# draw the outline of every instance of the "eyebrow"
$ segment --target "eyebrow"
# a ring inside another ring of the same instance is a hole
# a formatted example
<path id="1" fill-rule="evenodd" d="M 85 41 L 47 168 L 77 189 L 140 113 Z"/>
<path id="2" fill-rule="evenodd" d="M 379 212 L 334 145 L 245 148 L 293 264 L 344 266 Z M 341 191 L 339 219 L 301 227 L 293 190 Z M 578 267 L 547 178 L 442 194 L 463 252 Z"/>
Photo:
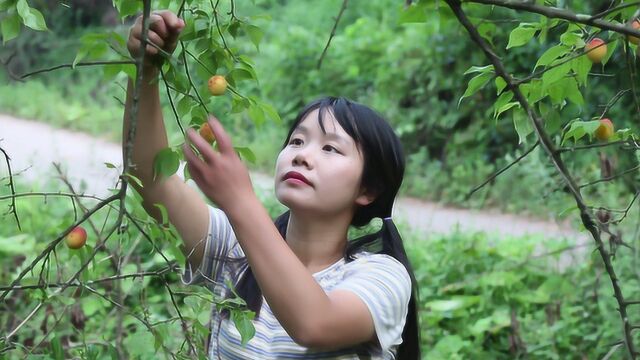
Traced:
<path id="1" fill-rule="evenodd" d="M 338 141 L 346 146 L 348 145 L 348 141 L 343 137 L 335 133 L 331 132 L 327 132 L 322 135 L 332 140 Z M 303 125 L 299 125 L 292 133 L 292 135 L 298 133 L 308 134 L 309 133 L 309 129 Z"/>

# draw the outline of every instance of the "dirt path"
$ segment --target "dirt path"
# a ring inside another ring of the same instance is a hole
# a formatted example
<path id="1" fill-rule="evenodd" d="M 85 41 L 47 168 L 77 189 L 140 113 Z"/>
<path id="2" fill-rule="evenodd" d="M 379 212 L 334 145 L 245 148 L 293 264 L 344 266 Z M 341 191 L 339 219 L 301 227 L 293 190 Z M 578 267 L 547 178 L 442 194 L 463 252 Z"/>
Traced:
<path id="1" fill-rule="evenodd" d="M 44 184 L 48 180 L 56 181 L 56 173 L 52 165 L 53 161 L 62 164 L 70 180 L 78 187 L 82 181 L 85 185 L 85 193 L 103 196 L 108 193 L 108 189 L 114 187 L 120 170 L 105 167 L 105 161 L 120 167 L 122 162 L 120 145 L 97 139 L 82 133 L 53 128 L 45 124 L 16 118 L 0 114 L 0 146 L 10 155 L 13 172 L 18 174 L 16 181 L 41 182 L 39 191 L 50 190 L 55 184 Z M 507 235 L 541 234 L 550 237 L 570 237 L 581 243 L 587 238 L 564 224 L 484 210 L 479 211 L 446 207 L 438 204 L 410 198 L 401 198 L 397 201 L 395 217 L 416 229 L 425 232 L 425 237 L 432 233 L 450 233 L 458 227 L 466 231 L 484 231 L 498 236 Z M 269 175 L 253 173 L 252 177 L 255 186 L 266 191 L 272 191 L 272 180 Z M 3 158 L 0 170 L 0 178 L 7 175 L 6 166 Z"/>

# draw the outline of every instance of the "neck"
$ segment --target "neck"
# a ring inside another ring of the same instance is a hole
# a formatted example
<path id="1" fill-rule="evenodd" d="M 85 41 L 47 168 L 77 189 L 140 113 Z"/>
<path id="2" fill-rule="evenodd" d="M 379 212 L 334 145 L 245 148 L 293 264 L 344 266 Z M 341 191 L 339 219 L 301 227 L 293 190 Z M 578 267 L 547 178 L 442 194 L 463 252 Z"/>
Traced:
<path id="1" fill-rule="evenodd" d="M 350 216 L 339 216 L 327 218 L 322 218 L 315 216 L 303 216 L 292 211 L 287 228 L 286 239 L 289 246 L 299 259 L 310 272 L 314 273 L 327 267 L 339 260 L 343 256 L 347 242 L 347 234 L 350 222 Z"/>

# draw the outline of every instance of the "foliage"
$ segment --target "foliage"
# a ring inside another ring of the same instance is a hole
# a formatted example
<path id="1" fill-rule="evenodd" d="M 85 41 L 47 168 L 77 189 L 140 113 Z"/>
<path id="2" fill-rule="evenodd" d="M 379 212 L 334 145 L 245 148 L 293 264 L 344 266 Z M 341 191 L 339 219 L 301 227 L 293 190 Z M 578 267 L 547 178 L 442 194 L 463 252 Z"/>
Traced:
<path id="1" fill-rule="evenodd" d="M 350 10 L 340 24 L 320 68 L 319 55 L 339 0 L 317 3 L 319 16 L 308 19 L 309 5 L 280 1 L 259 1 L 240 18 L 234 2 L 188 1 L 182 13 L 187 25 L 176 53 L 164 58 L 162 84 L 175 120 L 170 147 L 157 154 L 155 168 L 160 176 L 177 171 L 184 126 L 200 126 L 211 109 L 248 140 L 236 148 L 245 160 L 256 156 L 246 145 L 260 143 L 283 127 L 307 101 L 324 94 L 346 95 L 381 110 L 401 135 L 408 157 L 407 191 L 456 203 L 466 203 L 470 189 L 502 167 L 517 164 L 510 182 L 492 179 L 472 204 L 478 206 L 497 204 L 519 210 L 541 201 L 556 214 L 576 215 L 594 239 L 600 259 L 554 273 L 547 264 L 536 266 L 527 261 L 536 244 L 554 249 L 555 245 L 535 239 L 491 243 L 480 235 L 437 241 L 411 250 L 424 293 L 422 317 L 425 350 L 433 357 L 486 358 L 604 356 L 621 337 L 629 344 L 623 351 L 633 359 L 637 356 L 631 343 L 638 340 L 637 297 L 637 244 L 627 244 L 633 226 L 624 221 L 637 199 L 638 135 L 628 109 L 640 110 L 636 86 L 638 45 L 628 41 L 621 27 L 637 16 L 637 9 L 625 2 L 612 8 L 586 0 L 567 7 L 564 2 L 523 2 L 519 13 L 506 9 L 514 4 L 496 0 L 493 6 L 458 1 L 366 2 Z M 66 297 L 45 285 L 75 274 L 84 282 L 106 271 L 113 254 L 97 260 L 91 248 L 57 259 L 58 253 L 28 237 L 7 235 L 3 241 L 17 267 L 32 261 L 14 256 L 32 246 L 39 250 L 43 261 L 23 274 L 25 283 L 48 288 L 8 304 L 14 307 L 26 302 L 37 309 L 15 328 L 28 337 L 9 345 L 30 347 L 45 339 L 56 358 L 76 346 L 88 352 L 86 332 L 55 334 L 55 305 L 65 314 L 76 303 L 86 313 L 83 296 L 99 295 L 86 286 Z M 145 298 L 153 276 L 143 276 L 141 286 L 127 285 L 128 280 L 116 281 L 115 300 L 88 308 L 122 307 L 123 296 L 141 298 L 114 326 L 117 344 L 144 344 L 130 355 L 143 357 L 183 346 L 175 335 L 181 330 L 200 345 L 205 337 L 207 306 L 217 301 L 204 293 L 186 296 L 188 307 L 182 316 L 176 303 L 166 304 L 165 297 Z M 103 213 L 110 205 L 93 215 L 115 234 L 111 251 L 120 257 L 123 247 L 149 242 L 144 250 L 154 254 L 155 263 L 130 251 L 123 259 L 134 270 L 184 261 L 170 225 L 155 226 L 145 215 L 115 219 Z M 8 42 L 27 63 L 37 54 L 37 41 L 17 37 L 22 26 L 46 31 L 43 14 L 24 0 L 2 2 L 0 24 L 4 43 Z M 75 70 L 91 61 L 128 60 L 122 28 L 111 31 L 73 33 L 79 40 L 69 64 Z M 202 97 L 206 92 L 206 79 L 217 73 L 225 74 L 231 90 L 225 98 Z M 104 80 L 122 82 L 134 76 L 132 64 L 101 64 Z M 585 43 L 597 36 L 607 41 L 607 53 L 599 66 L 591 63 L 585 55 Z M 593 136 L 604 116 L 613 119 L 617 130 L 612 138 L 596 143 Z M 60 216 L 70 224 L 38 229 L 44 239 L 54 239 L 73 223 L 69 210 Z M 123 19 L 139 11 L 139 1 L 115 0 L 114 5 Z M 248 337 L 251 314 L 238 312 L 233 317 Z M 139 202 L 121 193 L 127 209 L 135 209 Z M 174 300 L 166 275 L 156 279 Z M 178 11 L 180 4 L 166 0 L 156 5 Z M 159 238 L 172 258 L 165 258 L 155 245 Z M 278 14 L 270 24 L 260 12 Z M 278 151 L 273 141 L 259 150 Z M 106 352 L 121 351 L 119 346 L 105 345 Z M 43 99 L 60 99 L 39 89 Z M 62 55 L 50 47 L 53 62 Z M 562 6 L 560 15 L 548 5 Z M 18 320 L 7 313 L 9 324 Z M 257 163 L 270 166 L 263 157 Z M 134 231 L 128 225 L 144 225 Z M 112 271 L 122 271 L 117 262 Z M 43 324 L 37 334 L 35 323 Z M 151 318 L 156 312 L 165 317 Z"/>
<path id="2" fill-rule="evenodd" d="M 489 234 L 455 232 L 450 235 L 426 235 L 400 223 L 400 229 L 419 284 L 422 347 L 426 358 L 488 358 L 503 359 L 528 356 L 542 359 L 573 358 L 581 355 L 600 359 L 620 334 L 608 284 L 595 275 L 603 271 L 597 259 L 556 255 L 540 256 L 544 252 L 552 253 L 570 244 L 560 239 L 495 237 Z M 118 355 L 115 345 L 121 341 L 130 358 L 162 358 L 185 353 L 187 336 L 203 355 L 210 309 L 215 298 L 203 288 L 182 286 L 179 279 L 181 257 L 176 245 L 179 241 L 168 229 L 153 222 L 145 221 L 142 228 L 153 237 L 146 240 L 131 222 L 101 250 L 83 273 L 76 285 L 56 294 L 56 289 L 15 291 L 2 306 L 0 322 L 16 326 L 43 299 L 47 299 L 47 306 L 27 322 L 12 340 L 25 348 L 12 349 L 7 358 L 21 358 L 29 352 L 54 359 L 75 357 L 102 359 Z M 8 284 L 56 235 L 76 218 L 70 198 L 60 196 L 34 196 L 18 198 L 18 211 L 21 216 L 23 231 L 17 235 L 14 221 L 5 214 L 0 229 L 0 284 Z M 59 244 L 46 266 L 36 268 L 21 285 L 39 285 L 41 275 L 51 284 L 67 278 L 77 269 L 97 243 L 97 234 L 90 229 L 88 247 L 81 250 L 70 250 Z M 273 197 L 261 192 L 259 196 L 274 217 L 284 209 Z M 127 205 L 133 217 L 139 219 L 147 217 L 133 193 Z M 509 340 L 514 333 L 511 314 L 513 310 L 522 346 L 515 351 Z M 55 190 L 56 184 L 19 184 L 18 193 L 44 188 Z M 99 230 L 111 210 L 106 209 L 90 218 Z M 99 281 L 116 275 L 144 274 L 116 281 Z M 620 259 L 620 265 L 633 266 L 628 257 Z M 8 188 L 2 187 L 0 196 L 9 195 Z M 373 224 L 367 231 L 374 231 L 380 224 Z M 150 332 L 143 321 L 147 321 L 154 329 Z M 96 200 L 84 199 L 83 204 L 88 205 Z M 639 293 L 640 289 L 636 284 L 631 293 Z M 186 322 L 182 326 L 177 310 Z"/>
<path id="3" fill-rule="evenodd" d="M 552 359 L 578 358 L 601 359 L 620 336 L 619 321 L 615 309 L 615 302 L 610 296 L 610 285 L 598 276 L 603 270 L 597 257 L 567 247 L 570 243 L 561 239 L 544 239 L 537 237 L 515 238 L 498 238 L 485 233 L 457 233 L 450 235 L 434 235 L 425 240 L 412 235 L 409 254 L 420 286 L 422 333 L 423 348 L 427 359 L 507 359 L 521 358 Z M 637 279 L 625 278 L 624 283 L 630 285 L 629 295 L 640 295 Z M 618 260 L 627 267 L 632 265 L 631 256 Z M 574 257 L 566 256 L 572 252 L 582 254 Z"/>

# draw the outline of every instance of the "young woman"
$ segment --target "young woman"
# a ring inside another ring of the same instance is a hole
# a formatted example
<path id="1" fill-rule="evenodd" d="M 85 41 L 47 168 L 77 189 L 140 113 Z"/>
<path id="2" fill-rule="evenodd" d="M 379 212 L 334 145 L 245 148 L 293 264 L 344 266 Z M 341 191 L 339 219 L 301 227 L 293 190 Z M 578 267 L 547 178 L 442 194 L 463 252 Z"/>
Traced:
<path id="1" fill-rule="evenodd" d="M 136 136 L 133 155 L 134 173 L 145 185 L 138 189 L 144 200 L 143 205 L 152 216 L 158 217 L 155 202 L 166 206 L 169 218 L 183 238 L 188 261 L 182 280 L 187 284 L 204 284 L 224 298 L 232 294 L 226 283 L 231 283 L 257 316 L 253 321 L 257 333 L 245 346 L 240 343 L 240 335 L 229 317 L 213 308 L 209 357 L 213 359 L 420 359 L 414 277 L 400 237 L 391 219 L 393 202 L 403 179 L 404 160 L 400 142 L 387 122 L 371 109 L 343 98 L 325 98 L 313 102 L 303 109 L 294 122 L 278 157 L 275 173 L 275 195 L 289 210 L 273 221 L 255 195 L 247 169 L 234 150 L 230 139 L 217 119 L 211 117 L 208 121 L 217 139 L 217 149 L 213 148 L 193 130 L 189 130 L 187 141 L 199 151 L 198 157 L 186 143 L 183 149 L 191 176 L 204 195 L 216 204 L 217 208 L 211 207 L 176 175 L 163 180 L 152 181 L 153 155 L 168 145 L 155 81 L 159 71 L 152 65 L 155 48 L 148 46 Z M 152 14 L 149 39 L 171 53 L 184 23 L 171 12 L 164 11 Z M 383 219 L 382 230 L 355 240 L 347 239 L 348 227 L 365 225 L 375 218 Z M 128 46 L 132 55 L 137 56 L 141 31 L 140 18 L 131 29 Z M 125 135 L 128 127 L 131 87 L 130 82 L 124 120 Z"/>

